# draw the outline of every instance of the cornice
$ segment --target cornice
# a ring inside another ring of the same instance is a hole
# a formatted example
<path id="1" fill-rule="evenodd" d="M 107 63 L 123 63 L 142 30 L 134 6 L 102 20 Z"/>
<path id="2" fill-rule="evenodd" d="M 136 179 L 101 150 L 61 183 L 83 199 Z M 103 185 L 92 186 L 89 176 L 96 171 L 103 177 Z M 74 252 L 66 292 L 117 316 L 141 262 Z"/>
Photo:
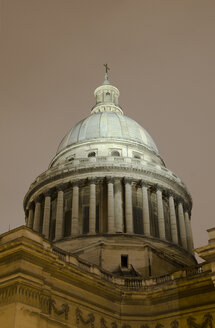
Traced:
<path id="1" fill-rule="evenodd" d="M 45 179 L 38 183 L 31 189 L 27 193 L 24 199 L 24 208 L 26 207 L 27 203 L 32 195 L 38 190 L 44 186 L 54 182 L 62 183 L 62 180 L 69 177 L 74 178 L 77 182 L 77 176 L 79 176 L 86 173 L 95 174 L 95 176 L 97 172 L 104 172 L 104 179 L 107 175 L 107 172 L 113 172 L 122 173 L 122 167 L 109 164 L 111 165 L 106 165 L 94 167 L 80 168 L 76 168 L 76 170 L 70 170 L 66 172 L 61 171 L 54 175 L 47 178 L 47 173 Z M 192 209 L 192 199 L 185 186 L 183 186 L 171 176 L 166 176 L 157 172 L 151 171 L 144 168 L 123 167 L 123 172 L 127 173 L 142 174 L 150 178 L 150 177 L 161 181 L 170 185 L 174 191 L 174 189 L 179 190 L 180 193 L 184 194 L 185 197 L 189 199 L 190 207 Z M 138 178 L 134 177 L 134 181 Z M 72 179 L 70 183 L 73 183 Z"/>

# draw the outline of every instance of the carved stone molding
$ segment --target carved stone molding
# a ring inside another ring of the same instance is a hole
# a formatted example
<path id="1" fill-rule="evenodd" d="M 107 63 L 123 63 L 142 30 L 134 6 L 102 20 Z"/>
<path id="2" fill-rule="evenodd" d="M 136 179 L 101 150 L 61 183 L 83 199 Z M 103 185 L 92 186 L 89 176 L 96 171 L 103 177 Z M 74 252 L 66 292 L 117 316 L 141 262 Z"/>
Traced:
<path id="1" fill-rule="evenodd" d="M 139 327 L 141 328 L 148 328 L 150 327 L 146 324 L 144 324 Z"/>
<path id="2" fill-rule="evenodd" d="M 78 326 L 80 322 L 84 324 L 85 325 L 90 324 L 91 328 L 94 328 L 94 324 L 95 318 L 93 314 L 91 313 L 88 314 L 88 318 L 86 320 L 83 316 L 82 312 L 78 307 L 76 310 L 76 322 Z"/>
<path id="3" fill-rule="evenodd" d="M 209 313 L 208 313 L 204 315 L 203 320 L 201 324 L 197 324 L 196 322 L 196 318 L 190 316 L 187 320 L 187 324 L 189 328 L 213 328 L 213 318 L 211 314 Z"/>
<path id="4" fill-rule="evenodd" d="M 66 320 L 68 320 L 69 307 L 67 303 L 62 304 L 60 309 L 57 309 L 55 300 L 51 299 L 50 298 L 49 305 L 49 314 L 51 314 L 53 309 L 55 315 L 56 313 L 59 317 L 60 316 L 64 314 Z"/>

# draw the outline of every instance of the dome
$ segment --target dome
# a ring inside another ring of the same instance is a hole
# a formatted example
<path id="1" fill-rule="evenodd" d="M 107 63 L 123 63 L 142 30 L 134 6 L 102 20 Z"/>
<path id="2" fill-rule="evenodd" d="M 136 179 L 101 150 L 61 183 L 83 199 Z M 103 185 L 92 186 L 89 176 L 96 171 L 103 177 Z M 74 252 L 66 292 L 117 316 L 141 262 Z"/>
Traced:
<path id="1" fill-rule="evenodd" d="M 192 205 L 192 200 L 186 188 L 181 179 L 168 169 L 162 159 L 153 140 L 144 128 L 132 119 L 124 115 L 122 110 L 118 104 L 119 90 L 110 84 L 107 77 L 104 83 L 95 90 L 96 103 L 89 116 L 78 123 L 67 133 L 58 147 L 57 154 L 51 162 L 47 170 L 35 179 L 25 197 L 24 204 L 27 226 L 37 232 L 42 234 L 54 244 L 57 248 L 79 257 L 83 261 L 101 266 L 106 271 L 119 275 L 124 274 L 124 264 L 127 263 L 126 274 L 131 275 L 135 272 L 149 278 L 147 263 L 150 263 L 150 272 L 155 276 L 171 272 L 180 267 L 194 264 L 192 232 L 190 221 Z"/>
<path id="2" fill-rule="evenodd" d="M 63 139 L 58 148 L 57 153 L 72 145 L 83 142 L 103 138 L 111 140 L 116 139 L 121 139 L 135 142 L 139 143 L 153 151 L 158 153 L 157 148 L 153 140 L 146 130 L 134 120 L 116 111 L 105 111 L 92 114 L 75 125 Z"/>

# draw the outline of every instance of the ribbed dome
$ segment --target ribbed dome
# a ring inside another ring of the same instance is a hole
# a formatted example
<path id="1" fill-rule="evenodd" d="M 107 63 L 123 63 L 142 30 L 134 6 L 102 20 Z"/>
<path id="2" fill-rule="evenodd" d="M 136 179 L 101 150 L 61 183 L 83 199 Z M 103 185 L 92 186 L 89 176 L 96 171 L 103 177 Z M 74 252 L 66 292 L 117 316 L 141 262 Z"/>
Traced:
<path id="1" fill-rule="evenodd" d="M 101 112 L 92 114 L 75 125 L 63 139 L 58 148 L 57 153 L 58 153 L 67 147 L 76 143 L 80 143 L 86 141 L 96 139 L 106 138 L 111 139 L 119 139 L 128 140 L 140 143 L 158 153 L 157 147 L 148 132 L 135 121 L 133 119 L 129 118 L 118 112 L 104 111 L 106 112 Z"/>

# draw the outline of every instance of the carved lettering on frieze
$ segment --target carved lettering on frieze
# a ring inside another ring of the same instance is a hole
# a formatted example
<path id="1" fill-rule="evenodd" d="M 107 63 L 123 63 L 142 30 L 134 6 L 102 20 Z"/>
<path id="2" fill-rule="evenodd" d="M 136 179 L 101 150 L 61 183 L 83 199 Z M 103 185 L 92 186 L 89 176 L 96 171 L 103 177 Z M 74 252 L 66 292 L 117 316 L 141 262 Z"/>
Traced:
<path id="1" fill-rule="evenodd" d="M 213 328 L 213 322 L 212 324 L 213 319 L 212 315 L 210 313 L 206 313 L 208 314 L 205 314 L 203 320 L 201 324 L 196 323 L 196 318 L 190 316 L 187 320 L 187 324 L 189 328 Z"/>
<path id="2" fill-rule="evenodd" d="M 54 313 L 60 316 L 60 315 L 64 314 L 66 321 L 68 318 L 69 307 L 68 304 L 62 304 L 60 309 L 57 309 L 55 300 L 51 299 L 50 298 L 49 307 L 49 314 L 51 314 L 53 309 Z"/>
<path id="3" fill-rule="evenodd" d="M 101 328 L 107 328 L 106 322 L 104 318 L 102 317 L 100 321 L 101 324 Z"/>
<path id="4" fill-rule="evenodd" d="M 112 328 L 118 328 L 118 326 L 116 322 L 112 322 L 111 325 Z"/>
<path id="5" fill-rule="evenodd" d="M 157 328 L 163 328 L 165 326 L 159 323 L 154 327 Z"/>
<path id="6" fill-rule="evenodd" d="M 76 310 L 76 321 L 77 325 L 81 322 L 86 325 L 89 324 L 91 325 L 91 328 L 94 328 L 94 324 L 95 318 L 93 314 L 92 313 L 88 314 L 88 318 L 86 320 L 83 316 L 82 312 L 78 307 Z"/>
<path id="7" fill-rule="evenodd" d="M 170 327 L 173 328 L 179 328 L 179 322 L 176 320 L 175 320 L 171 322 Z"/>
<path id="8" fill-rule="evenodd" d="M 102 317 L 100 320 L 101 328 L 108 328 L 107 325 L 106 320 Z M 116 322 L 112 322 L 111 325 L 112 328 L 118 328 L 118 326 Z"/>

